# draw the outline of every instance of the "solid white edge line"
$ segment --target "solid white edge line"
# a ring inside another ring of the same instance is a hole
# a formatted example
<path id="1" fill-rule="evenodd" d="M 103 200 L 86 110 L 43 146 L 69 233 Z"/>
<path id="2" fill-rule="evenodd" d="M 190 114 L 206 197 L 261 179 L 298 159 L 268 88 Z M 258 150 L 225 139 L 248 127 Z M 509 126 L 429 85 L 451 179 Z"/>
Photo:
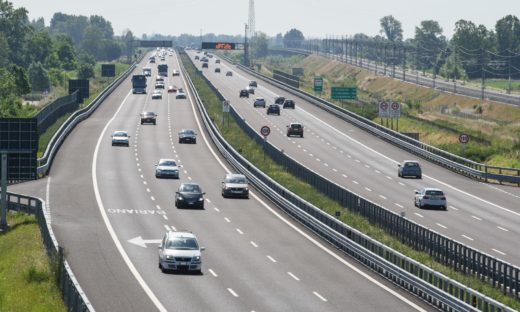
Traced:
<path id="1" fill-rule="evenodd" d="M 235 297 L 239 297 L 237 293 L 232 289 L 231 288 L 227 288 L 227 289 L 231 294 L 232 295 Z"/>
<path id="2" fill-rule="evenodd" d="M 94 153 L 92 168 L 93 187 L 98 207 L 107 229 L 115 245 L 129 269 L 142 288 L 159 311 L 167 311 L 149 287 L 131 261 L 128 255 L 124 249 L 113 228 L 105 210 L 101 197 L 97 180 L 97 161 L 99 149 L 103 138 L 109 126 L 119 113 L 128 98 L 133 93 L 129 92 L 113 116 L 104 127 L 98 139 Z"/>
<path id="3" fill-rule="evenodd" d="M 218 276 L 212 269 L 208 269 L 208 270 L 214 277 L 218 277 Z"/>
<path id="4" fill-rule="evenodd" d="M 300 280 L 297 276 L 290 272 L 287 272 L 287 274 L 297 281 L 301 281 Z"/>
<path id="5" fill-rule="evenodd" d="M 255 194 L 250 191 L 250 195 L 269 211 L 294 230 L 315 245 L 363 277 L 391 294 L 415 309 L 422 312 L 427 312 L 425 310 L 395 291 L 384 285 L 359 269 L 333 252 L 316 240 L 307 234 L 283 217 Z M 227 173 L 231 173 L 227 166 L 221 161 L 209 143 L 203 131 L 191 97 L 191 92 L 187 92 L 190 101 L 192 105 L 192 109 L 201 134 L 207 146 L 210 150 L 212 154 L 218 162 Z M 177 62 L 180 68 L 178 57 Z M 183 81 L 184 77 L 181 76 Z"/>

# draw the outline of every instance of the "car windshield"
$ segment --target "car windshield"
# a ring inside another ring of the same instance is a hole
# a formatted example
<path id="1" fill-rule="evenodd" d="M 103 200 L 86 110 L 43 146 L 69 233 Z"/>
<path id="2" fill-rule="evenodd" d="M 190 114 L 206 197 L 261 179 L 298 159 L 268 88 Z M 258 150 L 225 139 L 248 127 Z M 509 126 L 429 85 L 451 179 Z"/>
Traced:
<path id="1" fill-rule="evenodd" d="M 148 116 L 153 116 L 156 114 L 152 112 L 143 112 L 142 115 L 145 116 L 150 117 Z"/>
<path id="2" fill-rule="evenodd" d="M 175 161 L 171 160 L 163 160 L 159 162 L 159 166 L 176 166 L 176 165 Z"/>
<path id="3" fill-rule="evenodd" d="M 167 241 L 166 247 L 167 249 L 182 250 L 198 250 L 199 248 L 197 241 L 193 238 L 186 238 L 180 237 L 178 238 L 172 238 Z"/>
<path id="4" fill-rule="evenodd" d="M 226 178 L 225 181 L 226 183 L 243 184 L 247 184 L 247 179 L 244 177 L 228 177 L 230 178 Z"/>
<path id="5" fill-rule="evenodd" d="M 426 190 L 425 194 L 427 195 L 440 196 L 444 195 L 442 191 L 438 190 Z"/>
<path id="6" fill-rule="evenodd" d="M 302 126 L 298 124 L 294 124 L 290 126 L 294 129 L 300 129 L 301 127 Z"/>
<path id="7" fill-rule="evenodd" d="M 405 165 L 407 167 L 419 167 L 419 164 L 415 162 L 406 162 Z"/>
<path id="8" fill-rule="evenodd" d="M 113 135 L 113 136 L 118 137 L 127 137 L 127 133 L 123 132 L 115 132 Z"/>
<path id="9" fill-rule="evenodd" d="M 184 134 L 194 134 L 194 131 L 192 130 L 182 130 L 181 133 Z"/>
<path id="10" fill-rule="evenodd" d="M 181 192 L 196 193 L 200 193 L 201 191 L 199 186 L 198 185 L 190 184 L 184 184 L 186 185 L 182 185 L 180 189 Z"/>

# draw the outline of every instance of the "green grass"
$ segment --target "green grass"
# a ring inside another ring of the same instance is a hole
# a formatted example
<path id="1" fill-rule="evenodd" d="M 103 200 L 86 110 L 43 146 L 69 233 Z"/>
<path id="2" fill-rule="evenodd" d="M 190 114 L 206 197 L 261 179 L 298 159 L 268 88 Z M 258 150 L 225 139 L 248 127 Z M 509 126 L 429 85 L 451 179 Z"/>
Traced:
<path id="1" fill-rule="evenodd" d="M 181 59 L 200 95 L 211 119 L 216 122 L 220 132 L 231 145 L 258 168 L 291 191 L 334 217 L 336 211 L 342 211 L 341 221 L 386 245 L 408 256 L 449 277 L 515 309 L 520 309 L 520 301 L 502 294 L 500 290 L 476 278 L 455 271 L 437 262 L 426 253 L 417 251 L 395 239 L 389 234 L 377 227 L 369 223 L 367 219 L 342 207 L 339 203 L 331 200 L 324 194 L 319 192 L 310 185 L 290 174 L 282 167 L 278 165 L 269 157 L 264 155 L 261 147 L 248 137 L 235 122 L 231 117 L 225 125 L 220 124 L 222 117 L 221 104 L 218 98 L 197 71 L 186 55 L 181 54 Z"/>
<path id="2" fill-rule="evenodd" d="M 71 114 L 72 113 L 67 113 L 61 117 L 43 133 L 40 135 L 39 140 L 39 144 L 38 149 L 37 158 L 41 158 L 42 157 L 49 142 L 54 135 L 64 122 L 68 119 Z"/>
<path id="3" fill-rule="evenodd" d="M 12 228 L 6 233 L 0 234 L 0 311 L 67 311 L 56 283 L 56 264 L 48 258 L 42 242 L 38 225 L 34 217 L 19 213 L 12 214 L 8 213 L 8 222 Z"/>
<path id="4" fill-rule="evenodd" d="M 509 88 L 509 80 L 507 79 L 486 79 L 485 82 L 485 86 L 488 87 L 495 89 L 508 90 Z M 511 87 L 512 91 L 520 91 L 520 80 L 511 80 Z M 482 79 L 474 79 L 470 81 L 471 84 L 477 86 L 481 86 L 482 81 L 480 80 Z"/>

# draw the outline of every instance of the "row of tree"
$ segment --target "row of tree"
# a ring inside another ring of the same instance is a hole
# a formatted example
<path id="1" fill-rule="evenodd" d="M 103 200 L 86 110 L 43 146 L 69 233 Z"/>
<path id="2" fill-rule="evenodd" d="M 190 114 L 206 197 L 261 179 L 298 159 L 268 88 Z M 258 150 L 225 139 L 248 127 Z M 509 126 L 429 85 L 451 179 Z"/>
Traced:
<path id="1" fill-rule="evenodd" d="M 443 34 L 443 30 L 437 21 L 433 20 L 422 21 L 419 26 L 415 27 L 415 33 L 413 38 L 403 39 L 402 23 L 390 15 L 380 19 L 380 35 L 371 37 L 361 33 L 348 37 L 332 37 L 321 40 L 305 40 L 300 31 L 292 30 L 283 37 L 284 46 L 290 48 L 299 48 L 305 46 L 312 49 L 319 49 L 336 53 L 348 53 L 348 42 L 354 42 L 356 53 L 368 58 L 391 64 L 404 64 L 423 70 L 431 70 L 434 74 L 442 73 L 447 77 L 460 79 L 482 77 L 495 77 L 499 78 L 520 77 L 520 21 L 515 15 L 507 15 L 496 22 L 494 29 L 490 29 L 467 20 L 460 20 L 456 22 L 453 37 L 448 40 Z M 332 45 L 333 51 L 328 51 Z"/>

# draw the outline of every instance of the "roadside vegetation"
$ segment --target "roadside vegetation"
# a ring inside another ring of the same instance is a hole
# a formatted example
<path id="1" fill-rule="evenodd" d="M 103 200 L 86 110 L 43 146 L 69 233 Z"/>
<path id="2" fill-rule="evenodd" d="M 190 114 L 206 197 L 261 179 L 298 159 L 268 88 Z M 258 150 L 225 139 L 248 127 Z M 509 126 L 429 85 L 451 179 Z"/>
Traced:
<path id="1" fill-rule="evenodd" d="M 219 131 L 234 148 L 257 167 L 272 178 L 305 200 L 313 204 L 334 217 L 336 211 L 341 211 L 341 221 L 392 248 L 442 273 L 451 278 L 515 309 L 520 309 L 520 300 L 502 294 L 500 290 L 493 287 L 487 283 L 468 275 L 456 271 L 437 262 L 426 253 L 417 251 L 395 239 L 389 234 L 377 227 L 372 225 L 363 217 L 344 208 L 338 203 L 329 199 L 326 195 L 319 192 L 310 185 L 289 173 L 282 167 L 278 165 L 267 155 L 265 157 L 261 146 L 247 136 L 235 122 L 232 117 L 224 125 L 216 122 Z M 186 55 L 181 53 L 181 59 L 200 95 L 207 111 L 213 121 L 223 120 L 221 104 L 218 98 L 200 74 Z"/>
<path id="2" fill-rule="evenodd" d="M 49 259 L 41 239 L 39 227 L 34 216 L 30 216 L 20 213 L 9 213 L 7 219 L 10 226 L 9 231 L 0 234 L 0 311 L 68 311 L 61 298 L 61 293 L 57 285 L 57 277 L 58 263 L 53 259 Z"/>

